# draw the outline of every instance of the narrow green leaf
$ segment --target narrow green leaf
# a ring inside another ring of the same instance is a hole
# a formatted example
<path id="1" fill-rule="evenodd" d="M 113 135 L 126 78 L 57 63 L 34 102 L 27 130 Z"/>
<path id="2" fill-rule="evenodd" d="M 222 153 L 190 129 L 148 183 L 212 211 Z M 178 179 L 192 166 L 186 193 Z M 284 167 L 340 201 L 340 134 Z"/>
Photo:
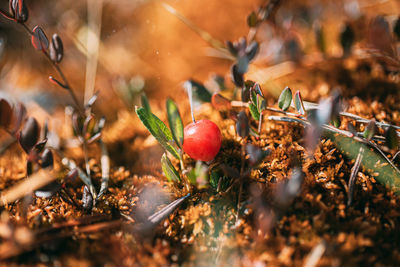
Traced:
<path id="1" fill-rule="evenodd" d="M 177 106 L 175 102 L 170 99 L 167 99 L 166 104 L 168 119 L 169 124 L 172 134 L 173 137 L 177 145 L 181 148 L 183 143 L 184 133 L 184 126 Z"/>
<path id="2" fill-rule="evenodd" d="M 303 102 L 300 92 L 301 91 L 296 91 L 294 99 L 295 107 L 298 113 L 302 114 L 300 115 L 305 115 L 306 113 L 306 112 Z"/>
<path id="3" fill-rule="evenodd" d="M 251 102 L 255 105 L 257 105 L 257 93 L 253 90 L 252 89 L 250 90 Z"/>
<path id="4" fill-rule="evenodd" d="M 142 96 L 141 94 L 141 101 L 142 107 L 146 109 L 147 111 L 147 112 L 151 113 L 151 108 L 147 97 L 144 93 Z"/>
<path id="5" fill-rule="evenodd" d="M 380 154 L 377 151 L 369 149 L 367 146 L 356 141 L 351 138 L 332 134 L 328 132 L 328 137 L 333 140 L 336 146 L 352 159 L 356 159 L 360 150 L 360 147 L 363 146 L 364 150 L 363 158 L 361 164 L 376 180 L 383 184 L 392 188 L 396 193 L 400 193 L 400 174 L 398 169 L 393 166 Z"/>
<path id="6" fill-rule="evenodd" d="M 178 182 L 180 181 L 180 177 L 178 172 L 173 165 L 165 153 L 164 153 L 161 159 L 161 161 L 162 169 L 169 182 Z"/>
<path id="7" fill-rule="evenodd" d="M 279 97 L 278 104 L 279 108 L 285 111 L 289 108 L 292 100 L 292 92 L 290 88 L 288 87 L 286 87 L 282 92 Z"/>
<path id="8" fill-rule="evenodd" d="M 386 130 L 385 137 L 386 145 L 391 149 L 398 149 L 399 143 L 399 138 L 397 134 L 397 131 L 391 126 Z"/>
<path id="9" fill-rule="evenodd" d="M 166 125 L 156 116 L 150 112 L 149 112 L 144 108 L 136 108 L 136 112 L 139 118 L 145 126 L 149 131 L 156 139 L 162 146 L 165 150 L 169 151 L 172 155 L 178 159 L 180 159 L 179 153 L 176 148 L 171 145 L 171 141 L 173 141 L 172 133 Z"/>
<path id="10" fill-rule="evenodd" d="M 249 106 L 250 112 L 254 120 L 258 121 L 260 117 L 260 113 L 258 112 L 257 108 L 253 103 L 249 103 Z"/>

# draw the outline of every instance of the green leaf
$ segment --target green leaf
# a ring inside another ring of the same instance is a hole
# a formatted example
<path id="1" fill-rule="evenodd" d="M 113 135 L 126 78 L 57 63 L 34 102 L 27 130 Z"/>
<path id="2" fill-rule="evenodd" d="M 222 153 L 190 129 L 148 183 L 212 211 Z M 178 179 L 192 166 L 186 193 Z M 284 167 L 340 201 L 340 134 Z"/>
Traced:
<path id="1" fill-rule="evenodd" d="M 374 176 L 374 179 L 387 186 L 391 187 L 397 194 L 400 193 L 400 175 L 399 170 L 394 167 L 380 154 L 375 150 L 373 150 L 361 143 L 356 141 L 351 138 L 333 134 L 328 132 L 328 137 L 333 140 L 336 146 L 352 159 L 356 159 L 361 146 L 364 146 L 363 153 L 363 158 L 361 164 L 367 172 Z"/>
<path id="2" fill-rule="evenodd" d="M 375 135 L 376 127 L 376 123 L 374 119 L 370 121 L 369 122 L 366 127 L 363 134 L 365 139 L 371 140 L 374 135 Z"/>
<path id="3" fill-rule="evenodd" d="M 279 97 L 278 104 L 279 108 L 285 111 L 289 108 L 292 100 L 292 92 L 290 88 L 288 87 L 286 87 L 282 92 Z"/>
<path id="4" fill-rule="evenodd" d="M 147 112 L 151 113 L 151 109 L 147 96 L 143 94 L 142 96 L 141 94 L 141 101 L 142 107 L 146 109 L 147 111 Z"/>
<path id="5" fill-rule="evenodd" d="M 296 111 L 302 115 L 305 115 L 306 113 L 306 112 L 303 102 L 300 92 L 301 91 L 296 91 L 294 101 L 296 110 L 298 110 Z"/>
<path id="6" fill-rule="evenodd" d="M 180 159 L 179 153 L 176 148 L 171 145 L 171 141 L 173 141 L 172 133 L 166 125 L 156 116 L 150 112 L 149 112 L 144 108 L 136 108 L 136 112 L 139 118 L 145 126 L 149 131 L 156 139 L 162 146 L 165 150 L 169 151 L 175 158 Z"/>
<path id="7" fill-rule="evenodd" d="M 169 124 L 172 134 L 173 137 L 177 145 L 181 148 L 183 143 L 184 135 L 184 128 L 182 120 L 177 106 L 175 102 L 170 99 L 167 99 L 166 104 L 168 119 Z"/>
<path id="8" fill-rule="evenodd" d="M 200 83 L 193 80 L 189 80 L 185 83 L 184 87 L 186 88 L 191 85 L 192 90 L 193 94 L 193 98 L 195 101 L 199 101 L 204 103 L 207 102 L 207 103 L 211 102 L 211 99 L 212 95 L 207 88 Z"/>
<path id="9" fill-rule="evenodd" d="M 252 104 L 257 105 L 257 93 L 253 90 L 251 88 L 250 92 L 251 100 Z"/>
<path id="10" fill-rule="evenodd" d="M 258 112 L 257 108 L 253 103 L 249 103 L 249 106 L 250 112 L 254 120 L 258 121 L 260 117 L 260 113 Z"/>
<path id="11" fill-rule="evenodd" d="M 161 161 L 162 169 L 169 182 L 178 182 L 180 181 L 180 177 L 178 172 L 173 165 L 165 153 L 164 153 L 161 159 Z"/>
<path id="12" fill-rule="evenodd" d="M 264 111 L 266 107 L 266 103 L 265 98 L 261 95 L 257 94 L 257 108 L 259 113 L 263 113 L 261 112 Z"/>

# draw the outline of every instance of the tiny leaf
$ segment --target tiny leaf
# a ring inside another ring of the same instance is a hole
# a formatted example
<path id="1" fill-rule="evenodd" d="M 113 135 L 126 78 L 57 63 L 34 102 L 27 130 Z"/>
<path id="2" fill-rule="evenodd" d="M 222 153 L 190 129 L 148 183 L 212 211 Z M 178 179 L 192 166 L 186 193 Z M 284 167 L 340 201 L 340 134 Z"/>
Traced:
<path id="1" fill-rule="evenodd" d="M 236 123 L 236 130 L 238 135 L 243 138 L 247 137 L 249 134 L 249 123 L 248 118 L 245 112 L 243 111 L 241 111 L 238 116 L 238 119 Z"/>
<path id="2" fill-rule="evenodd" d="M 168 119 L 169 124 L 172 134 L 173 137 L 178 146 L 181 148 L 183 143 L 184 133 L 184 128 L 182 120 L 177 106 L 175 102 L 170 99 L 167 99 L 166 104 Z"/>
<path id="3" fill-rule="evenodd" d="M 366 127 L 363 134 L 364 136 L 364 138 L 368 139 L 366 140 L 371 140 L 374 135 L 375 135 L 376 127 L 376 123 L 374 119 L 370 121 L 369 122 Z"/>
<path id="4" fill-rule="evenodd" d="M 225 109 L 230 109 L 231 107 L 231 101 L 220 94 L 218 93 L 214 93 L 212 97 L 211 102 L 214 108 L 218 110 Z"/>
<path id="5" fill-rule="evenodd" d="M 301 96 L 300 91 L 296 91 L 294 101 L 296 110 L 298 110 L 296 111 L 302 115 L 305 115 L 306 112 L 305 111 L 304 104 Z"/>
<path id="6" fill-rule="evenodd" d="M 35 49 L 44 51 L 48 49 L 49 43 L 48 39 L 43 30 L 38 26 L 37 26 L 33 29 L 32 33 L 31 42 Z"/>
<path id="7" fill-rule="evenodd" d="M 278 107 L 284 111 L 285 111 L 290 107 L 292 99 L 292 92 L 290 88 L 288 87 L 286 87 L 282 92 L 280 95 L 278 102 Z"/>
<path id="8" fill-rule="evenodd" d="M 237 87 L 243 87 L 244 83 L 244 81 L 243 74 L 239 73 L 238 66 L 237 64 L 234 64 L 231 69 L 232 79 L 234 83 Z"/>
<path id="9" fill-rule="evenodd" d="M 64 52 L 63 45 L 61 38 L 56 34 L 53 34 L 52 39 L 52 41 L 50 45 L 50 52 L 49 54 L 52 61 L 56 63 L 60 63 L 63 57 Z"/>
<path id="10" fill-rule="evenodd" d="M 164 153 L 161 159 L 161 161 L 162 169 L 169 182 L 178 182 L 180 181 L 180 177 L 178 172 L 172 164 L 171 162 L 165 153 Z"/>
<path id="11" fill-rule="evenodd" d="M 247 18 L 247 23 L 250 28 L 253 28 L 257 26 L 258 24 L 258 18 L 256 12 L 253 11 Z"/>

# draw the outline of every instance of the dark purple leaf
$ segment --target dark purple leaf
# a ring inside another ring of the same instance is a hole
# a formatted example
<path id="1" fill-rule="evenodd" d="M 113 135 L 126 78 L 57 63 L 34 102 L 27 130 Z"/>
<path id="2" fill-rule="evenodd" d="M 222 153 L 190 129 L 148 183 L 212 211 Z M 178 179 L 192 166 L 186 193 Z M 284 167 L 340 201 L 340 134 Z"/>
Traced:
<path id="1" fill-rule="evenodd" d="M 37 197 L 43 198 L 47 198 L 51 197 L 57 192 L 61 189 L 61 185 L 58 181 L 54 181 L 44 186 L 34 192 Z"/>
<path id="2" fill-rule="evenodd" d="M 211 102 L 214 108 L 218 110 L 226 109 L 230 109 L 231 107 L 231 101 L 220 94 L 218 93 L 214 93 L 211 99 Z"/>
<path id="3" fill-rule="evenodd" d="M 238 70 L 238 65 L 236 64 L 234 64 L 231 69 L 232 79 L 235 85 L 238 87 L 242 88 L 244 84 L 244 81 L 243 74 L 240 74 Z"/>
<path id="4" fill-rule="evenodd" d="M 236 57 L 238 53 L 237 49 L 231 41 L 226 41 L 226 46 L 228 50 L 232 55 Z"/>
<path id="5" fill-rule="evenodd" d="M 29 116 L 25 123 L 23 128 L 19 134 L 19 141 L 23 149 L 28 153 L 35 145 L 38 141 L 40 130 L 39 126 L 35 118 L 30 117 Z"/>
<path id="6" fill-rule="evenodd" d="M 35 144 L 34 148 L 36 153 L 41 153 L 43 150 L 47 142 L 47 139 L 45 139 Z"/>
<path id="7" fill-rule="evenodd" d="M 252 61 L 255 57 L 257 54 L 259 50 L 259 44 L 255 41 L 253 41 L 246 49 L 246 53 L 248 60 L 248 61 Z"/>
<path id="8" fill-rule="evenodd" d="M 12 120 L 12 109 L 9 103 L 4 99 L 0 99 L 0 127 L 9 128 L 10 125 Z"/>
<path id="9" fill-rule="evenodd" d="M 245 111 L 241 111 L 238 116 L 238 119 L 236 123 L 236 130 L 238 135 L 243 138 L 247 137 L 249 134 L 249 121 Z"/>
<path id="10" fill-rule="evenodd" d="M 347 56 L 351 54 L 351 50 L 355 40 L 355 34 L 350 24 L 348 23 L 343 26 L 343 27 L 340 34 L 340 41 L 343 51 L 343 56 Z"/>
<path id="11" fill-rule="evenodd" d="M 48 39 L 43 30 L 38 26 L 37 26 L 33 29 L 32 33 L 31 42 L 35 49 L 44 51 L 48 49 L 49 43 Z"/>
<path id="12" fill-rule="evenodd" d="M 386 144 L 389 148 L 390 149 L 398 149 L 399 143 L 399 138 L 397 134 L 397 131 L 391 126 L 386 130 L 385 134 L 385 138 Z"/>
<path id="13" fill-rule="evenodd" d="M 52 39 L 52 41 L 50 45 L 50 57 L 53 62 L 57 63 L 61 62 L 64 53 L 63 44 L 61 39 L 57 34 L 53 34 Z"/>
<path id="14" fill-rule="evenodd" d="M 41 166 L 42 168 L 53 167 L 54 160 L 53 157 L 52 151 L 50 149 L 46 148 L 42 154 L 42 159 Z"/>
<path id="15" fill-rule="evenodd" d="M 11 14 L 17 22 L 21 23 L 25 23 L 28 19 L 28 17 L 29 13 L 24 0 L 10 0 L 9 3 L 9 9 Z"/>

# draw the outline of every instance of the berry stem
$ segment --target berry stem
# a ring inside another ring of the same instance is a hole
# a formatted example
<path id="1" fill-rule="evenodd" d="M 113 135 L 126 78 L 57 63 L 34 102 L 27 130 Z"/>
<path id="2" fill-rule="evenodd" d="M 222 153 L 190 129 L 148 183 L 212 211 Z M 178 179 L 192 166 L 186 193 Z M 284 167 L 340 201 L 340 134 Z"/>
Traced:
<path id="1" fill-rule="evenodd" d="M 192 87 L 191 83 L 186 83 L 187 86 L 186 87 L 189 100 L 190 107 L 192 119 L 193 123 L 196 123 L 195 116 L 194 118 L 193 104 Z"/>

